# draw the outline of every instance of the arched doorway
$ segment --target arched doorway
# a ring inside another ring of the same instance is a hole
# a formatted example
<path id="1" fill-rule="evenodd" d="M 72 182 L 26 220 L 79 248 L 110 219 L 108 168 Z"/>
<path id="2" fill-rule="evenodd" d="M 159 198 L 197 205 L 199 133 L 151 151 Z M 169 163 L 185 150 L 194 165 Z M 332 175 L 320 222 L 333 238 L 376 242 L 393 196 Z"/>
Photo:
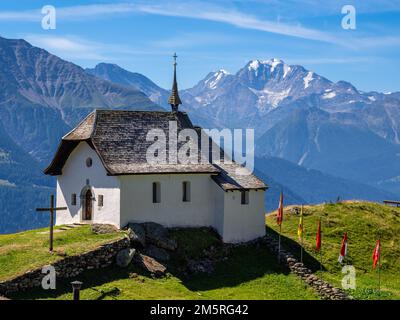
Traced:
<path id="1" fill-rule="evenodd" d="M 88 188 L 84 194 L 84 198 L 82 210 L 83 210 L 82 215 L 82 220 L 87 221 L 91 221 L 92 219 L 93 207 L 92 202 L 93 196 L 90 188 Z"/>

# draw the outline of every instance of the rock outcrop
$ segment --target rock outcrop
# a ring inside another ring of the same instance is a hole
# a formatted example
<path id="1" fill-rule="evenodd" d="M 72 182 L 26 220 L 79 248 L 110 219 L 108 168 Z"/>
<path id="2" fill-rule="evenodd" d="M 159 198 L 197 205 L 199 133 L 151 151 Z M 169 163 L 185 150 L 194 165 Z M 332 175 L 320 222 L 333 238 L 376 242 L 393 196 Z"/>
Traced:
<path id="1" fill-rule="evenodd" d="M 120 267 L 127 267 L 131 262 L 135 254 L 136 250 L 137 249 L 132 248 L 128 248 L 120 251 L 118 253 L 116 257 L 116 264 Z"/>
<path id="2" fill-rule="evenodd" d="M 150 273 L 155 275 L 156 277 L 160 277 L 164 275 L 166 271 L 166 267 L 162 264 L 153 258 L 143 254 L 140 253 L 135 256 L 135 262 L 137 263 L 144 269 Z"/>
<path id="3" fill-rule="evenodd" d="M 145 230 L 146 236 L 146 241 L 158 247 L 168 250 L 172 251 L 176 250 L 177 246 L 177 242 L 174 240 L 169 238 L 167 229 L 165 229 L 162 225 L 152 222 L 147 222 L 142 224 Z"/>
<path id="4" fill-rule="evenodd" d="M 128 230 L 127 232 L 131 242 L 134 247 L 140 246 L 138 247 L 144 248 L 146 245 L 146 237 L 145 230 L 143 226 L 137 223 L 129 223 L 128 226 Z"/>
<path id="5" fill-rule="evenodd" d="M 91 227 L 92 232 L 96 233 L 97 234 L 106 234 L 118 232 L 118 227 L 117 229 L 114 225 L 108 224 L 92 224 Z"/>

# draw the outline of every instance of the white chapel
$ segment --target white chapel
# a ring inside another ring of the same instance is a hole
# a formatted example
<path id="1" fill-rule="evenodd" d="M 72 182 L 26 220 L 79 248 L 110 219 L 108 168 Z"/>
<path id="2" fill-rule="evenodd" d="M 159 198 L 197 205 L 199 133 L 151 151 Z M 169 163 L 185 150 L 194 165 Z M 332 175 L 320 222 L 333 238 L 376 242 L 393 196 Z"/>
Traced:
<path id="1" fill-rule="evenodd" d="M 197 227 L 204 226 L 213 227 L 220 235 L 224 242 L 234 243 L 252 240 L 265 235 L 265 221 L 264 198 L 267 186 L 253 174 L 239 175 L 237 170 L 240 166 L 234 162 L 206 163 L 149 163 L 146 154 L 152 142 L 148 140 L 148 131 L 154 129 L 168 130 L 171 122 L 176 124 L 177 130 L 192 129 L 200 134 L 202 129 L 194 126 L 186 113 L 177 110 L 181 102 L 178 92 L 175 62 L 173 87 L 169 101 L 172 111 L 150 111 L 96 110 L 92 112 L 70 132 L 63 137 L 50 165 L 45 169 L 45 173 L 57 177 L 57 207 L 68 207 L 67 211 L 57 211 L 56 225 L 75 223 L 98 223 L 111 224 L 123 229 L 129 222 L 155 222 L 168 227 Z"/>

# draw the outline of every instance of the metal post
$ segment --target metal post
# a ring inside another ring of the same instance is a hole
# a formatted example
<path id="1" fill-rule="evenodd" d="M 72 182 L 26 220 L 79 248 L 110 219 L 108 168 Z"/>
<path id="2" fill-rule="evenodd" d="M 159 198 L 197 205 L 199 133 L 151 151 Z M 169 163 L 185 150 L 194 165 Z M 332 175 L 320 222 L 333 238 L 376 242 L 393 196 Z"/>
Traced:
<path id="1" fill-rule="evenodd" d="M 80 300 L 80 291 L 82 284 L 82 282 L 78 281 L 75 281 L 71 282 L 73 290 L 73 300 L 76 301 Z"/>
<path id="2" fill-rule="evenodd" d="M 279 227 L 279 233 L 278 248 L 278 263 L 280 263 L 280 259 L 281 243 L 281 224 Z"/>
<path id="3" fill-rule="evenodd" d="M 379 298 L 381 295 L 381 279 L 380 275 L 381 269 L 381 251 L 382 253 L 381 247 L 382 249 L 381 240 L 381 236 L 379 236 L 379 250 L 378 267 L 378 292 Z"/>
<path id="4" fill-rule="evenodd" d="M 53 234 L 54 216 L 54 195 L 51 195 L 50 202 L 50 236 L 49 251 L 52 252 L 53 250 Z"/>
<path id="5" fill-rule="evenodd" d="M 302 233 L 301 240 L 301 263 L 303 263 L 303 235 Z"/>

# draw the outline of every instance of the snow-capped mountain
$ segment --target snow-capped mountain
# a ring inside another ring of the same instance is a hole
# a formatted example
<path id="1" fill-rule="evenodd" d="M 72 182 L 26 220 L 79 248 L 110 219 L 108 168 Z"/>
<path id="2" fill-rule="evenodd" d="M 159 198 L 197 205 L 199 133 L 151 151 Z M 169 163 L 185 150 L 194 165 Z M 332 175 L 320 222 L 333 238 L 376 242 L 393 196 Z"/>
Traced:
<path id="1" fill-rule="evenodd" d="M 189 111 L 192 110 L 212 120 L 216 125 L 232 127 L 252 127 L 256 129 L 256 135 L 260 136 L 291 113 L 294 109 L 315 107 L 330 113 L 349 113 L 353 115 L 352 121 L 347 114 L 346 120 L 358 125 L 365 126 L 380 136 L 393 142 L 400 143 L 400 118 L 398 113 L 399 93 L 386 94 L 374 92 L 366 93 L 358 91 L 353 85 L 345 81 L 333 82 L 299 65 L 289 65 L 278 59 L 250 61 L 234 75 L 224 71 L 211 72 L 193 88 L 185 90 L 181 94 L 185 103 L 183 107 Z M 340 119 L 342 115 L 338 114 L 336 118 Z"/>
<path id="2" fill-rule="evenodd" d="M 188 111 L 192 120 L 203 127 L 254 128 L 256 137 L 256 154 L 260 157 L 279 157 L 301 166 L 319 170 L 325 173 L 350 179 L 400 193 L 400 164 L 398 154 L 400 154 L 400 93 L 361 92 L 350 83 L 343 81 L 333 82 L 318 74 L 299 65 L 289 65 L 278 59 L 269 60 L 252 60 L 237 72 L 232 74 L 223 69 L 210 73 L 192 88 L 180 92 L 183 103 L 181 109 Z M 169 92 L 148 81 L 139 81 L 137 75 L 133 76 L 112 65 L 107 65 L 107 72 L 97 70 L 96 75 L 118 83 L 135 86 L 152 97 L 162 97 L 166 100 Z"/>
<path id="3" fill-rule="evenodd" d="M 282 103 L 289 101 L 294 98 L 298 98 L 316 93 L 321 93 L 332 85 L 330 81 L 300 66 L 290 66 L 278 59 L 265 60 L 267 61 L 254 60 L 250 61 L 240 70 L 234 76 L 222 70 L 209 74 L 193 88 L 184 91 L 183 96 L 192 103 L 194 108 L 202 106 L 213 104 L 213 108 L 221 102 L 221 95 L 229 95 L 232 102 L 232 94 L 243 99 L 247 97 L 248 101 L 254 101 L 251 105 L 255 112 L 265 114 L 276 108 Z"/>
<path id="4" fill-rule="evenodd" d="M 400 145 L 400 93 L 361 92 L 350 83 L 343 81 L 333 82 L 299 65 L 289 65 L 278 59 L 250 61 L 235 74 L 219 71 L 209 74 L 194 87 L 183 92 L 184 108 L 191 112 L 212 120 L 214 124 L 221 127 L 240 128 L 254 128 L 257 137 L 256 154 L 262 157 L 268 156 L 284 158 L 294 163 L 345 178 L 349 178 L 393 191 L 400 191 L 400 167 L 399 163 Z"/>

